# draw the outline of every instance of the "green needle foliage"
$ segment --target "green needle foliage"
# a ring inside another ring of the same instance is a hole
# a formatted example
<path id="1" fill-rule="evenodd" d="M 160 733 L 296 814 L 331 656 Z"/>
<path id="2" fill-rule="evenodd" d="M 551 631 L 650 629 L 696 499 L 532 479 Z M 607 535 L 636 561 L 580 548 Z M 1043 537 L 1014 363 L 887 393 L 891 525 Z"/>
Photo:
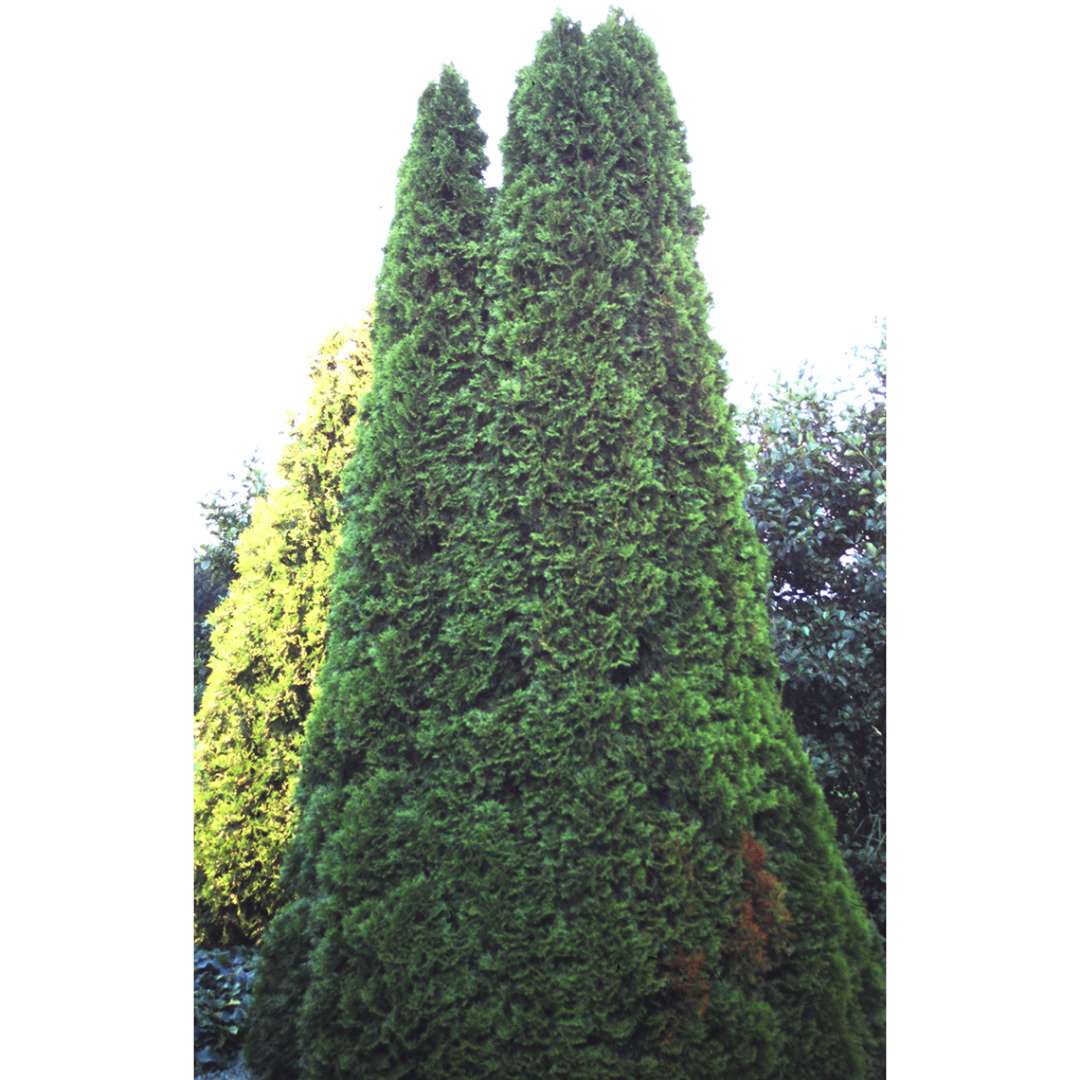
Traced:
<path id="1" fill-rule="evenodd" d="M 346 533 L 334 585 L 330 645 L 304 753 L 300 823 L 286 870 L 294 899 L 269 928 L 258 978 L 249 1059 L 260 1078 L 717 1078 L 848 1080 L 880 1074 L 883 996 L 880 945 L 837 849 L 834 825 L 790 718 L 782 709 L 765 603 L 768 563 L 743 504 L 747 482 L 717 347 L 707 336 L 708 295 L 693 253 L 704 215 L 692 205 L 685 138 L 651 42 L 617 13 L 589 36 L 560 15 L 517 82 L 504 149 L 505 184 L 494 209 L 487 258 L 477 246 L 484 207 L 471 105 L 449 76 L 426 93 L 399 186 L 397 214 L 380 285 L 375 333 L 376 385 L 362 444 L 350 470 Z M 487 311 L 485 355 L 474 352 Z"/>
<path id="2" fill-rule="evenodd" d="M 256 502 L 253 518 L 237 544 L 238 575 L 215 612 L 208 686 L 196 719 L 195 830 L 195 904 L 197 941 L 210 946 L 256 943 L 278 905 L 281 854 L 293 821 L 292 791 L 299 765 L 300 746 L 317 670 L 324 655 L 332 557 L 340 534 L 340 483 L 345 461 L 352 451 L 358 401 L 370 383 L 372 369 L 368 319 L 356 331 L 334 335 L 324 344 L 312 367 L 313 390 L 306 416 L 294 428 L 279 465 L 284 483 Z"/>
<path id="3" fill-rule="evenodd" d="M 849 1078 L 874 1075 L 880 1066 L 882 993 L 880 944 L 836 848 L 834 826 L 789 716 L 781 710 L 765 605 L 768 565 L 743 505 L 746 480 L 717 347 L 707 336 L 708 295 L 693 254 L 704 215 L 692 205 L 684 134 L 651 42 L 617 13 L 586 38 L 577 25 L 558 17 L 519 81 L 504 145 L 505 184 L 497 207 L 498 250 L 491 283 L 491 352 L 504 365 L 495 417 L 507 518 L 516 528 L 502 577 L 519 597 L 498 699 L 484 706 L 486 787 L 474 797 L 488 819 L 450 821 L 462 850 L 483 836 L 481 865 L 455 887 L 481 908 L 482 950 L 473 956 L 488 1020 L 470 1075 L 609 1077 L 693 1076 Z"/>
<path id="4" fill-rule="evenodd" d="M 418 809 L 437 794 L 437 773 L 417 747 L 419 730 L 444 730 L 446 717 L 475 681 L 469 663 L 458 661 L 468 642 L 458 598 L 469 588 L 469 507 L 478 501 L 469 491 L 481 419 L 474 389 L 480 367 L 484 315 L 478 283 L 492 194 L 483 184 L 485 139 L 464 81 L 449 67 L 421 96 L 411 145 L 399 173 L 395 214 L 377 287 L 373 338 L 376 374 L 358 447 L 343 479 L 346 523 L 333 583 L 328 654 L 308 731 L 297 794 L 301 817 L 284 876 L 293 898 L 268 930 L 258 979 L 248 1056 L 255 1073 L 267 1077 L 376 1075 L 394 1052 L 383 1047 L 383 1021 L 421 1037 L 440 985 L 434 971 L 445 960 L 446 942 L 424 956 L 431 940 L 410 930 L 411 911 L 432 902 L 425 883 L 427 855 L 420 837 L 432 839 L 439 817 L 422 818 Z M 404 1000 L 387 1022 L 389 1003 L 375 999 L 384 992 Z M 393 955 L 393 971 L 374 971 L 375 956 Z"/>

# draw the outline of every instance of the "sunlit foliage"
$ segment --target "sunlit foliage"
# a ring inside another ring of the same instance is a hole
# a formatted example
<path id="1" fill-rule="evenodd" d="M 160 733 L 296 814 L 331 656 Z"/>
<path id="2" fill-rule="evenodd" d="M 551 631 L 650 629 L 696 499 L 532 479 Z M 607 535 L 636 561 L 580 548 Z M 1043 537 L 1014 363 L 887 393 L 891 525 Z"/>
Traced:
<path id="1" fill-rule="evenodd" d="M 194 706 L 196 713 L 200 705 L 208 676 L 211 651 L 212 614 L 226 594 L 236 572 L 236 549 L 239 538 L 249 526 L 254 502 L 266 494 L 266 478 L 254 455 L 245 462 L 242 477 L 231 475 L 232 487 L 226 490 L 219 489 L 199 504 L 210 539 L 199 547 L 194 556 Z"/>
<path id="2" fill-rule="evenodd" d="M 284 482 L 255 503 L 252 520 L 237 542 L 237 576 L 214 615 L 209 681 L 196 721 L 195 826 L 195 903 L 197 940 L 212 945 L 257 942 L 278 903 L 281 853 L 293 821 L 292 792 L 299 765 L 299 751 L 315 678 L 325 650 L 329 581 L 340 528 L 339 490 L 344 462 L 353 450 L 357 405 L 371 378 L 370 330 L 366 321 L 356 330 L 331 336 L 312 365 L 313 388 L 306 416 L 294 425 L 279 467 Z"/>

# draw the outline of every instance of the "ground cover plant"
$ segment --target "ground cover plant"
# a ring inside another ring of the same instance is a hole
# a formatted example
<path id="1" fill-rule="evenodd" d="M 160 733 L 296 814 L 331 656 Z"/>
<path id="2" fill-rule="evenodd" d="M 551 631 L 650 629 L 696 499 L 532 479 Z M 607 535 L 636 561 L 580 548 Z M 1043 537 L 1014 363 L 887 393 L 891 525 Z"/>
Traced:
<path id="1" fill-rule="evenodd" d="M 289 899 L 265 934 L 247 1056 L 258 1077 L 603 1077 L 860 1078 L 882 1073 L 883 993 L 880 943 L 837 848 L 835 826 L 780 694 L 765 602 L 768 563 L 744 505 L 746 475 L 717 346 L 707 336 L 708 295 L 693 253 L 704 215 L 692 205 L 684 135 L 651 42 L 617 12 L 589 35 L 560 15 L 519 77 L 503 149 L 505 179 L 493 208 L 482 181 L 484 139 L 462 80 L 450 69 L 425 92 L 400 178 L 373 329 L 376 377 L 358 446 L 344 479 L 344 533 L 333 584 L 328 647 L 296 792 L 300 816 L 282 879 Z"/>
<path id="2" fill-rule="evenodd" d="M 251 988 L 254 975 L 255 951 L 241 946 L 230 949 L 203 949 L 196 947 L 194 951 L 194 1065 L 197 1073 L 226 1068 L 236 1060 L 241 1051 L 247 1032 L 247 1014 L 251 1001 Z"/>

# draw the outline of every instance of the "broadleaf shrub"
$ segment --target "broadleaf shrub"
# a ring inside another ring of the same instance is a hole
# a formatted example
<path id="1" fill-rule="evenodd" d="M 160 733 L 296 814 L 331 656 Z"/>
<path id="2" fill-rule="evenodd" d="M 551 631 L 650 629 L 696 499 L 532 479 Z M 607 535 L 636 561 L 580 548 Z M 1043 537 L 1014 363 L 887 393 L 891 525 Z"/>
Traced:
<path id="1" fill-rule="evenodd" d="M 753 478 L 746 503 L 771 558 L 770 616 L 783 676 L 783 701 L 792 714 L 837 823 L 840 847 L 880 932 L 885 933 L 886 815 L 885 782 L 886 718 L 886 339 L 884 331 L 879 344 L 865 354 L 862 375 L 855 384 L 828 389 L 806 369 L 792 380 L 780 380 L 748 410 L 744 423 L 753 457 Z"/>
<path id="2" fill-rule="evenodd" d="M 247 1033 L 247 1018 L 254 975 L 255 955 L 251 948 L 238 947 L 230 949 L 194 949 L 194 1064 L 197 1073 L 226 1068 L 237 1059 Z"/>

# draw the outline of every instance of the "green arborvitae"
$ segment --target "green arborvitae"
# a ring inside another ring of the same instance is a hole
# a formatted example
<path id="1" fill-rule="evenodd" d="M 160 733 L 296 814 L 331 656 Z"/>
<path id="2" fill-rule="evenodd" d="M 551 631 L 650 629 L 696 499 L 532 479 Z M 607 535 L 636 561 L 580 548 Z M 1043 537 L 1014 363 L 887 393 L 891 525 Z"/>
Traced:
<path id="1" fill-rule="evenodd" d="M 467 303 L 451 321 L 443 288 L 469 275 L 400 270 L 460 249 L 420 191 L 451 195 L 454 185 L 421 186 L 438 141 L 422 120 L 405 166 L 383 287 L 406 280 L 418 290 L 412 318 L 376 340 L 376 393 L 352 485 L 366 494 L 352 503 L 332 612 L 330 651 L 303 761 L 301 821 L 287 873 L 297 896 L 269 930 L 257 993 L 250 1058 L 261 1078 L 422 1077 L 441 1080 L 489 1078 L 832 1080 L 875 1077 L 881 1066 L 883 992 L 880 947 L 837 850 L 834 827 L 780 695 L 765 606 L 767 562 L 743 506 L 746 480 L 717 347 L 707 335 L 708 296 L 693 253 L 703 214 L 692 206 L 685 139 L 651 42 L 617 14 L 588 36 L 559 16 L 519 80 L 504 146 L 505 185 L 497 200 L 483 276 L 488 331 L 485 357 L 467 374 L 450 375 L 466 348 L 444 340 L 449 330 L 476 333 Z M 438 349 L 419 363 L 416 341 Z"/>
<path id="2" fill-rule="evenodd" d="M 438 953 L 422 956 L 423 939 L 410 940 L 408 911 L 423 903 L 425 866 L 417 835 L 433 827 L 408 807 L 434 773 L 417 757 L 417 730 L 440 724 L 471 687 L 475 675 L 456 655 L 466 650 L 468 612 L 455 616 L 457 596 L 468 592 L 469 567 L 459 554 L 471 538 L 467 508 L 477 502 L 467 491 L 481 422 L 475 394 L 485 322 L 478 283 L 492 194 L 483 184 L 485 140 L 464 80 L 449 67 L 421 96 L 411 145 L 399 173 L 395 214 L 377 287 L 373 339 L 376 373 L 358 446 L 343 478 L 345 526 L 333 582 L 327 659 L 308 729 L 297 796 L 301 818 L 283 877 L 292 899 L 271 926 L 264 942 L 247 1053 L 252 1069 L 262 1078 L 354 1076 L 379 1073 L 383 1023 L 404 1029 L 415 1021 L 404 1005 L 388 1020 L 368 973 L 388 937 L 396 939 L 392 992 L 415 1002 L 422 1023 L 440 984 L 426 981 Z"/>
<path id="3" fill-rule="evenodd" d="M 497 719 L 500 784 L 489 789 L 503 851 L 485 889 L 500 894 L 490 946 L 503 1019 L 489 1032 L 490 1075 L 869 1078 L 881 1069 L 883 993 L 880 945 L 837 849 L 834 826 L 789 716 L 781 710 L 765 605 L 767 562 L 744 508 L 745 474 L 720 362 L 723 352 L 707 337 L 708 294 L 694 254 L 704 215 L 692 206 L 685 137 L 652 43 L 617 13 L 586 38 L 578 26 L 558 17 L 517 86 L 504 147 L 504 181 L 494 225 L 500 241 L 491 287 L 492 354 L 505 363 L 493 440 L 507 464 L 509 506 L 520 546 L 512 577 L 524 596 L 511 635 L 520 645 L 520 667 L 508 668 L 508 707 L 488 706 Z"/>
<path id="4" fill-rule="evenodd" d="M 210 946 L 256 942 L 278 906 L 281 855 L 293 820 L 292 793 L 315 676 L 324 654 L 332 556 L 340 533 L 339 489 L 345 460 L 352 453 L 358 400 L 370 383 L 372 370 L 368 320 L 357 329 L 330 337 L 312 365 L 313 390 L 306 416 L 295 425 L 279 466 L 284 483 L 256 503 L 253 520 L 238 542 L 238 576 L 214 614 L 210 678 L 196 721 L 195 828 L 195 905 L 197 941 Z"/>

